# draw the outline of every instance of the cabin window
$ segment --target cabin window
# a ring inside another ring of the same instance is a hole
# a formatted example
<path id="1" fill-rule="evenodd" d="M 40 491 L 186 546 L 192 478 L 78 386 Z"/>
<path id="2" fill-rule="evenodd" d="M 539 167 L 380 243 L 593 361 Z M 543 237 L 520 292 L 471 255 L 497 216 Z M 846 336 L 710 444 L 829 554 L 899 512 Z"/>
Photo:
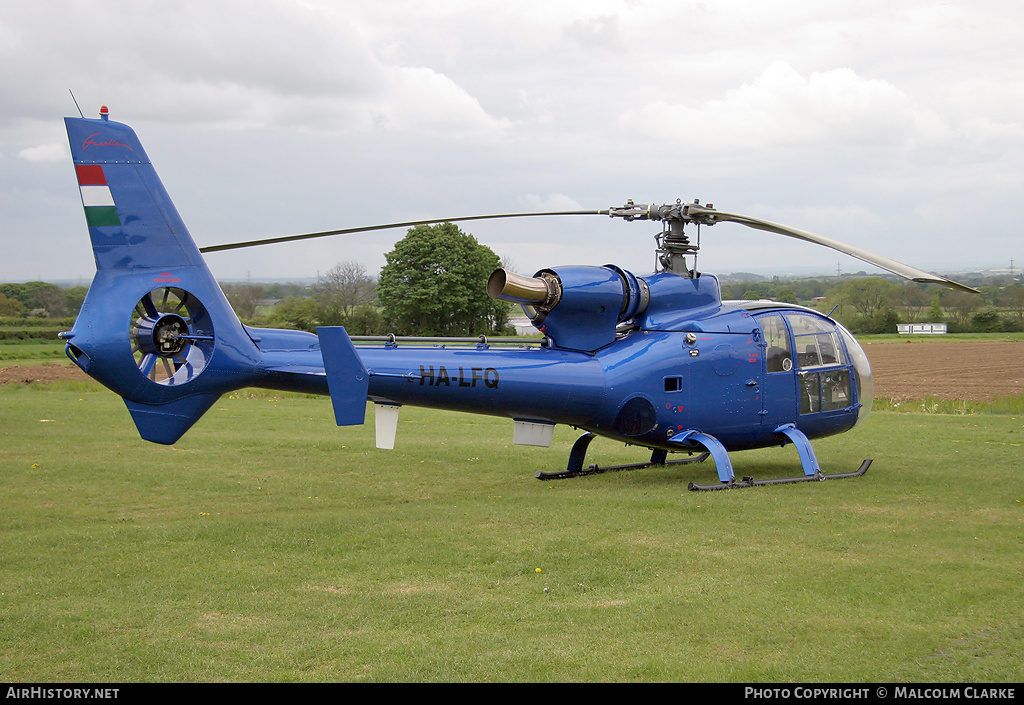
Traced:
<path id="1" fill-rule="evenodd" d="M 792 370 L 792 359 L 787 330 L 781 315 L 773 314 L 761 317 L 758 321 L 761 327 L 766 347 L 766 358 L 767 372 L 783 372 Z"/>
<path id="2" fill-rule="evenodd" d="M 818 373 L 800 373 L 801 407 L 801 414 L 815 413 L 821 410 L 820 405 L 820 379 Z"/>
<path id="3" fill-rule="evenodd" d="M 801 408 L 801 414 L 814 413 L 820 411 L 830 411 L 849 408 L 852 404 L 850 374 L 848 369 L 838 369 L 816 372 L 800 372 Z"/>
<path id="4" fill-rule="evenodd" d="M 825 320 L 813 316 L 801 314 L 790 314 L 789 321 L 793 331 L 798 364 L 803 369 L 846 364 L 845 356 L 834 325 Z"/>
<path id="5" fill-rule="evenodd" d="M 852 404 L 850 374 L 848 369 L 840 369 L 820 372 L 821 384 L 821 409 L 825 411 L 849 408 Z"/>

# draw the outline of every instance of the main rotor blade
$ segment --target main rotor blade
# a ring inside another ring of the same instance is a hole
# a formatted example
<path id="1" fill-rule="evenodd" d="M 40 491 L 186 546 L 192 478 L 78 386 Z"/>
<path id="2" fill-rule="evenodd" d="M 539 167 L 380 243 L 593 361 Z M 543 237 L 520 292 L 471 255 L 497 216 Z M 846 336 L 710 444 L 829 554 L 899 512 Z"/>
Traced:
<path id="1" fill-rule="evenodd" d="M 580 210 L 576 211 L 560 211 L 482 215 L 447 218 L 439 218 L 351 228 L 296 235 L 271 238 L 203 247 L 198 250 L 203 253 L 236 249 L 338 235 L 441 223 L 493 219 L 564 215 L 609 215 L 609 210 Z"/>
<path id="2" fill-rule="evenodd" d="M 813 233 L 753 217 L 708 209 L 707 214 L 711 216 L 711 220 L 734 222 L 753 228 L 787 236 L 828 247 L 886 270 L 892 273 L 916 282 L 938 284 L 954 289 L 976 294 L 981 293 L 975 289 L 946 278 L 933 274 L 847 244 Z"/>

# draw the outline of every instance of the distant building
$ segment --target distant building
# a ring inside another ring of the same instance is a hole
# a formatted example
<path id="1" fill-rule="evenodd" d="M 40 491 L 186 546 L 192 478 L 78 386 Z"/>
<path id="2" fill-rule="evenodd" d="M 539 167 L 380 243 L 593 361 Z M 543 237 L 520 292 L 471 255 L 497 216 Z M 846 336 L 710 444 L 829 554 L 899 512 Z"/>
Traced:
<path id="1" fill-rule="evenodd" d="M 912 324 L 897 324 L 899 334 L 947 334 L 947 323 L 914 323 Z"/>
<path id="2" fill-rule="evenodd" d="M 520 336 L 528 336 L 537 335 L 539 332 L 528 317 L 524 316 L 512 316 L 509 320 L 510 325 L 515 326 L 516 334 Z"/>

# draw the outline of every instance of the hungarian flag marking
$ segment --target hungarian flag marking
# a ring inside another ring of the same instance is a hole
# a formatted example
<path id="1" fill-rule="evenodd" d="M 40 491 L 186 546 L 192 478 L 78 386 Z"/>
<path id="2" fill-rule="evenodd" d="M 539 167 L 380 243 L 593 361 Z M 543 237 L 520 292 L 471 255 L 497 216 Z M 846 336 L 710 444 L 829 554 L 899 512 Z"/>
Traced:
<path id="1" fill-rule="evenodd" d="M 76 172 L 81 192 L 87 223 L 90 227 L 101 226 L 118 226 L 122 225 L 116 210 L 113 198 L 101 165 L 76 165 Z"/>

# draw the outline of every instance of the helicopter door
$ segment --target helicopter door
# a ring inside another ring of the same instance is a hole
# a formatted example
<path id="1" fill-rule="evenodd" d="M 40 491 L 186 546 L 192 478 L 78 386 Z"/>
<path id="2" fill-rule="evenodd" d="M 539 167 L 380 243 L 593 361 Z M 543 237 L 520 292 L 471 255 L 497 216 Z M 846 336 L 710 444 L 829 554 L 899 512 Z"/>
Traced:
<path id="1" fill-rule="evenodd" d="M 804 314 L 790 314 L 788 318 L 794 337 L 794 348 L 797 354 L 800 384 L 800 414 L 804 415 L 847 410 L 853 408 L 850 368 L 835 325 L 818 317 Z"/>
<path id="2" fill-rule="evenodd" d="M 761 333 L 761 341 L 764 351 L 764 362 L 763 379 L 761 387 L 762 407 L 761 417 L 763 425 L 776 427 L 783 424 L 796 422 L 798 414 L 797 377 L 795 359 L 787 327 L 780 313 L 770 313 L 756 317 Z"/>

